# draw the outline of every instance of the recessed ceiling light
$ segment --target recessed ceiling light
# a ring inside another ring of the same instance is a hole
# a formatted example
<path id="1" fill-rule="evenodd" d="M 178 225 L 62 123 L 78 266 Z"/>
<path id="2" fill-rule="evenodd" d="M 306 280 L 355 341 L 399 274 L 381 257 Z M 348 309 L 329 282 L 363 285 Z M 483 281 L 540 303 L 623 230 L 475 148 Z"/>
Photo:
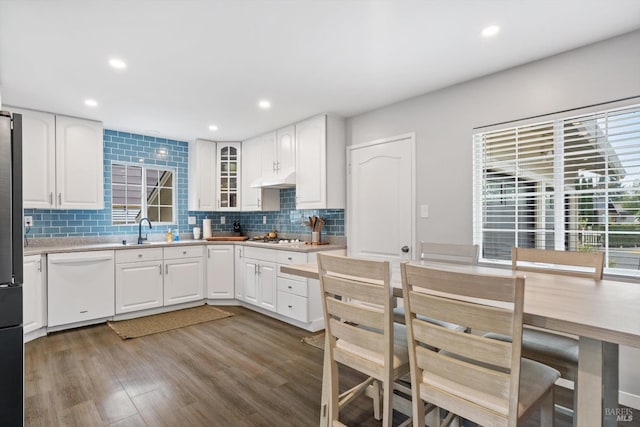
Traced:
<path id="1" fill-rule="evenodd" d="M 127 67 L 126 63 L 122 60 L 117 58 L 113 58 L 109 60 L 109 65 L 114 68 L 117 69 L 124 69 Z"/>
<path id="2" fill-rule="evenodd" d="M 211 124 L 213 125 L 209 125 L 208 129 L 212 131 L 216 131 L 218 130 L 218 126 Z"/>
<path id="3" fill-rule="evenodd" d="M 84 102 L 85 105 L 91 107 L 97 107 L 98 105 L 97 101 L 93 99 L 86 99 Z"/>
<path id="4" fill-rule="evenodd" d="M 260 100 L 258 104 L 258 106 L 262 109 L 268 109 L 272 106 L 271 105 L 270 101 L 266 100 Z"/>
<path id="5" fill-rule="evenodd" d="M 492 25 L 483 29 L 481 33 L 483 37 L 490 37 L 494 36 L 499 33 L 500 29 L 500 27 L 496 25 Z"/>

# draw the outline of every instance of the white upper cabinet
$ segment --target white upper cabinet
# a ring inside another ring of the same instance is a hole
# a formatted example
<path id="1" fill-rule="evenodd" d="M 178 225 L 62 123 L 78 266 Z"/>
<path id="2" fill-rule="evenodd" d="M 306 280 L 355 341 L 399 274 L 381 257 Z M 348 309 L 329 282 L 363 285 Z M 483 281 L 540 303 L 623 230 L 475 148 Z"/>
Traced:
<path id="1" fill-rule="evenodd" d="M 36 111 L 29 111 L 11 108 L 11 112 L 22 114 L 23 148 L 23 196 L 25 208 L 33 208 L 50 209 L 55 207 L 54 195 L 56 174 L 55 169 L 55 115 Z"/>
<path id="2" fill-rule="evenodd" d="M 267 173 L 272 173 L 273 150 L 275 138 L 275 133 L 271 133 L 248 139 L 242 143 L 242 165 L 241 176 L 242 174 L 241 206 L 243 211 L 268 211 L 280 209 L 279 196 L 279 190 L 275 189 L 271 189 L 255 188 L 251 186 L 253 182 L 260 178 Z"/>
<path id="3" fill-rule="evenodd" d="M 104 209 L 103 144 L 103 125 L 99 122 L 63 116 L 56 116 L 56 175 L 57 207 L 63 209 Z"/>
<path id="4" fill-rule="evenodd" d="M 237 142 L 229 142 L 225 143 L 221 142 L 217 144 L 217 190 L 218 210 L 239 210 L 240 206 L 241 145 Z"/>
<path id="5" fill-rule="evenodd" d="M 188 190 L 189 204 L 188 209 L 192 211 L 215 211 L 217 206 L 215 182 L 216 184 L 216 153 L 217 147 L 215 142 L 200 139 L 196 139 L 195 141 L 189 144 L 188 158 L 189 164 L 189 173 Z"/>
<path id="6" fill-rule="evenodd" d="M 9 110 L 23 115 L 23 195 L 25 208 L 52 209 L 104 209 L 103 142 L 103 128 L 100 122 L 56 115 L 36 111 L 11 108 Z"/>
<path id="7" fill-rule="evenodd" d="M 287 173 L 295 171 L 295 127 L 292 125 L 281 129 L 277 130 L 276 135 L 276 155 L 274 165 L 275 173 Z"/>
<path id="8" fill-rule="evenodd" d="M 327 115 L 321 115 L 295 124 L 296 192 L 296 209 L 344 209 L 345 205 L 345 124 L 343 119 Z"/>

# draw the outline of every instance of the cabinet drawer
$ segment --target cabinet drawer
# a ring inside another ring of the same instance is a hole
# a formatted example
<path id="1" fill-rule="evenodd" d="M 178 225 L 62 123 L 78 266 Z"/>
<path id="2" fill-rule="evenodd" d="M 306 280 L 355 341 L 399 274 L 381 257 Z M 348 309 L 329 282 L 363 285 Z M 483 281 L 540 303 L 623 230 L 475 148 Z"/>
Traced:
<path id="1" fill-rule="evenodd" d="M 184 258 L 203 257 L 203 246 L 188 246 L 170 247 L 164 248 L 164 259 L 177 259 Z"/>
<path id="2" fill-rule="evenodd" d="M 245 246 L 244 251 L 244 257 L 254 259 L 268 261 L 272 262 L 276 262 L 277 256 L 278 251 L 274 249 L 270 249 L 258 248 L 249 246 Z"/>
<path id="3" fill-rule="evenodd" d="M 286 292 L 294 294 L 303 297 L 307 297 L 307 285 L 306 280 L 302 281 L 279 277 L 277 281 L 278 291 Z"/>
<path id="4" fill-rule="evenodd" d="M 302 322 L 307 322 L 307 298 L 296 295 L 286 292 L 279 291 L 277 297 L 277 312 L 282 315 L 298 320 Z"/>
<path id="5" fill-rule="evenodd" d="M 145 261 L 162 260 L 163 255 L 162 248 L 131 248 L 133 249 L 128 249 L 116 250 L 115 255 L 116 263 L 128 263 L 132 262 Z"/>
<path id="6" fill-rule="evenodd" d="M 277 253 L 277 262 L 281 264 L 307 264 L 307 253 L 300 252 L 286 251 L 279 250 Z"/>

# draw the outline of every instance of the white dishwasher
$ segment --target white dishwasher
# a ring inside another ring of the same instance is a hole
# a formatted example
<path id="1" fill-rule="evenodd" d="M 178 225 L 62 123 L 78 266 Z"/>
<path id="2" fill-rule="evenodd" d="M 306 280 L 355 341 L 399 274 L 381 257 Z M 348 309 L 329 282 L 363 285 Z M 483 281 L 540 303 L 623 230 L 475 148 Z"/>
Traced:
<path id="1" fill-rule="evenodd" d="M 89 324 L 93 320 L 106 318 L 114 315 L 115 310 L 114 293 L 114 251 L 93 251 L 89 252 L 60 253 L 48 255 L 48 327 L 79 323 Z"/>

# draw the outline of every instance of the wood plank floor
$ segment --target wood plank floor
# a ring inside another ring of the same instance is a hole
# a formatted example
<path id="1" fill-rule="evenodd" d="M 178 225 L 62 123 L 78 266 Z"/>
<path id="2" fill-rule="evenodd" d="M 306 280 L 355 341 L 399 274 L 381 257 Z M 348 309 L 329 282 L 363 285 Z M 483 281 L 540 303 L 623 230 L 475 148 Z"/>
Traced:
<path id="1" fill-rule="evenodd" d="M 123 341 L 106 324 L 55 333 L 25 344 L 25 410 L 26 426 L 318 426 L 322 372 L 322 351 L 300 342 L 308 332 L 240 307 L 223 307 L 236 316 L 154 335 Z M 351 426 L 376 426 L 381 424 L 373 419 L 370 400 L 363 396 L 341 413 L 344 423 Z M 340 372 L 345 378 L 340 388 L 348 388 L 362 377 L 344 368 Z M 556 426 L 570 426 L 570 420 L 559 415 Z M 393 420 L 396 425 L 405 418 L 396 413 Z"/>

